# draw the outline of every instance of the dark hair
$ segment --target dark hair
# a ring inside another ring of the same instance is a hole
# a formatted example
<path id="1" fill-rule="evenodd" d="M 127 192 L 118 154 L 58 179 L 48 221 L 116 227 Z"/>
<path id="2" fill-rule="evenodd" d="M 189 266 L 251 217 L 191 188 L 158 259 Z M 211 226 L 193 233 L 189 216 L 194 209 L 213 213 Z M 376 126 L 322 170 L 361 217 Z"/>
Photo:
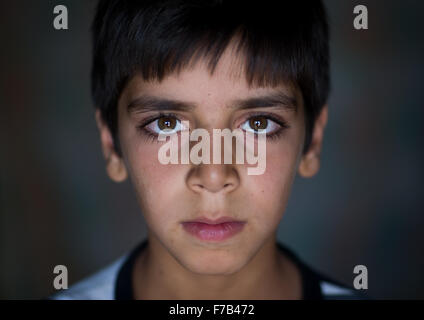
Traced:
<path id="1" fill-rule="evenodd" d="M 177 72 L 191 63 L 205 58 L 212 74 L 222 54 L 232 40 L 236 39 L 238 52 L 243 54 L 246 79 L 250 85 L 266 85 L 275 86 L 288 81 L 300 89 L 304 100 L 306 133 L 304 153 L 310 145 L 314 121 L 327 100 L 330 88 L 329 71 L 329 39 L 326 12 L 321 0 L 311 1 L 260 1 L 253 5 L 249 1 L 221 0 L 183 0 L 179 1 L 161 0 L 148 1 L 114 0 L 100 0 L 92 27 L 93 43 L 92 92 L 96 108 L 100 108 L 103 119 L 111 130 L 117 152 L 120 153 L 119 142 L 117 138 L 117 102 L 127 82 L 138 72 L 146 80 L 154 79 L 161 80 L 170 73 Z"/>

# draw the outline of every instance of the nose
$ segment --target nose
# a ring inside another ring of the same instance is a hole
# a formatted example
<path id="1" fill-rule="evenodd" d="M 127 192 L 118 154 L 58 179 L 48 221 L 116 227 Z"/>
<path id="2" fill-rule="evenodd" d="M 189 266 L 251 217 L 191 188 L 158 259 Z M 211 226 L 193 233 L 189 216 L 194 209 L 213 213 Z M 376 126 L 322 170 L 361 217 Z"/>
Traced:
<path id="1" fill-rule="evenodd" d="M 230 193 L 239 187 L 240 181 L 238 173 L 233 165 L 225 164 L 201 164 L 193 167 L 190 171 L 187 178 L 187 186 L 196 193 L 207 192 L 215 193 L 220 192 Z"/>

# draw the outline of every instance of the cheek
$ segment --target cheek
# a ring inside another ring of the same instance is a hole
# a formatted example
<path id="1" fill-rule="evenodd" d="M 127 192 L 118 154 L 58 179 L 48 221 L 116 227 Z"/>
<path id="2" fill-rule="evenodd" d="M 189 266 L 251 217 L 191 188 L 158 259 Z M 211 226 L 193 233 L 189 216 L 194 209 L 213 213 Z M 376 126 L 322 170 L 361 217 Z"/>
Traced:
<path id="1" fill-rule="evenodd" d="M 158 151 L 161 145 L 157 143 L 149 143 L 144 142 L 135 144 L 127 149 L 127 166 L 133 185 L 135 189 L 137 198 L 144 216 L 148 224 L 152 226 L 157 225 L 165 225 L 171 221 L 175 221 L 175 216 L 177 200 L 179 190 L 183 190 L 181 183 L 185 181 L 181 176 L 181 170 L 179 170 L 178 165 L 164 165 L 158 162 Z"/>
<path id="2" fill-rule="evenodd" d="M 298 160 L 298 154 L 300 149 L 292 146 L 287 142 L 274 144 L 270 143 L 267 146 L 266 170 L 263 175 L 251 176 L 246 176 L 249 188 L 248 199 L 254 199 L 254 213 L 252 218 L 255 222 L 255 224 L 268 231 L 271 229 L 277 228 L 286 207 L 296 172 Z"/>

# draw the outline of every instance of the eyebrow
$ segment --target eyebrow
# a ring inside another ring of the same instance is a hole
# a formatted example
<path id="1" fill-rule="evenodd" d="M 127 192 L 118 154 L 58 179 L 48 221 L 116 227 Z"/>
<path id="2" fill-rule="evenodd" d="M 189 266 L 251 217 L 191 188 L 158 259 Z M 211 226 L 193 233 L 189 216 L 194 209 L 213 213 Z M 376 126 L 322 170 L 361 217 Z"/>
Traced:
<path id="1" fill-rule="evenodd" d="M 281 107 L 288 110 L 297 111 L 298 105 L 296 98 L 281 91 L 265 94 L 260 96 L 243 99 L 238 99 L 232 102 L 229 106 L 230 108 L 241 109 L 263 108 L 274 107 Z"/>
<path id="2" fill-rule="evenodd" d="M 227 107 L 234 109 L 247 109 L 260 108 L 281 107 L 288 110 L 297 111 L 298 104 L 296 98 L 281 91 L 271 93 L 259 96 L 233 100 Z M 196 108 L 196 104 L 195 103 L 176 100 L 152 96 L 150 95 L 142 95 L 128 104 L 127 111 L 130 113 L 141 113 L 151 111 L 162 111 L 166 110 L 183 111 L 190 111 Z"/>
<path id="3" fill-rule="evenodd" d="M 174 111 L 189 111 L 195 109 L 195 104 L 188 102 L 181 101 L 170 99 L 158 97 L 148 95 L 144 95 L 139 97 L 134 100 L 128 105 L 127 110 L 130 113 L 139 113 L 151 111 L 176 110 Z"/>

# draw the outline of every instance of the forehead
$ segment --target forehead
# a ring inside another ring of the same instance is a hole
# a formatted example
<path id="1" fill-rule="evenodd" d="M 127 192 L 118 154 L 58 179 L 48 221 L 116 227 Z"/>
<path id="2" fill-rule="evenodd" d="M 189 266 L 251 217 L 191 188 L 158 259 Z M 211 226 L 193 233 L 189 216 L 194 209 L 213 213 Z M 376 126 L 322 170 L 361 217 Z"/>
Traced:
<path id="1" fill-rule="evenodd" d="M 190 64 L 181 70 L 173 72 L 160 81 L 155 79 L 146 81 L 140 74 L 136 74 L 128 83 L 123 92 L 120 100 L 126 105 L 141 95 L 146 94 L 168 99 L 177 99 L 181 101 L 189 101 L 201 105 L 213 104 L 224 105 L 233 100 L 270 94 L 276 92 L 282 92 L 288 96 L 292 97 L 296 100 L 298 105 L 302 102 L 298 91 L 292 83 L 282 83 L 277 86 L 267 86 L 249 85 L 245 75 L 245 62 L 244 58 L 235 53 L 235 47 L 231 46 L 226 49 L 215 67 L 212 71 L 207 64 L 207 60 L 199 59 L 194 63 Z"/>

